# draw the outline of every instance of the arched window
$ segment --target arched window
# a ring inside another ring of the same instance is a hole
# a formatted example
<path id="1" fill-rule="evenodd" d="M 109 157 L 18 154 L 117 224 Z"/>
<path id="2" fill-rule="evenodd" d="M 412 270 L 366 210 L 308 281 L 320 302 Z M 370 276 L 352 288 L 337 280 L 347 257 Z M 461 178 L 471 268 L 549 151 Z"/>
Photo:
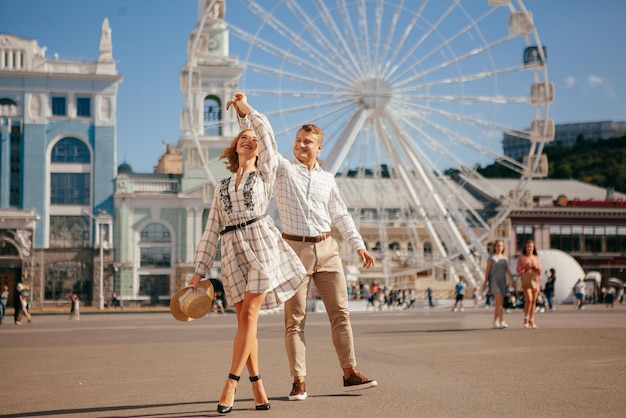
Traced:
<path id="1" fill-rule="evenodd" d="M 424 242 L 423 248 L 423 252 L 425 256 L 428 255 L 432 255 L 432 245 L 431 243 L 427 241 L 428 242 Z"/>
<path id="2" fill-rule="evenodd" d="M 169 298 L 170 292 L 170 282 L 173 271 L 171 271 L 172 265 L 173 242 L 170 231 L 166 226 L 156 223 L 150 223 L 143 228 L 140 232 L 139 253 L 140 251 L 140 269 L 144 269 L 139 273 L 139 284 L 138 295 L 142 297 L 149 297 L 151 305 L 159 304 L 161 299 L 165 299 Z"/>
<path id="3" fill-rule="evenodd" d="M 210 95 L 205 97 L 204 102 L 204 135 L 220 136 L 222 131 L 221 123 L 222 117 L 222 108 L 220 99 L 216 96 Z"/>
<path id="4" fill-rule="evenodd" d="M 68 137 L 57 142 L 52 150 L 51 157 L 51 163 L 75 163 L 86 164 L 90 163 L 90 153 L 88 148 L 83 141 L 76 138 Z"/>
<path id="5" fill-rule="evenodd" d="M 400 250 L 400 244 L 397 242 L 393 242 L 388 245 L 389 250 L 396 251 Z"/>
<path id="6" fill-rule="evenodd" d="M 50 184 L 49 189 L 51 205 L 76 206 L 89 206 L 91 202 L 91 174 L 92 170 L 90 149 L 82 140 L 72 137 L 66 137 L 58 141 L 53 147 L 50 154 Z M 49 244 L 51 248 L 84 248 L 89 246 L 90 227 L 87 217 L 75 215 L 62 215 L 58 214 L 50 216 Z"/>
<path id="7" fill-rule="evenodd" d="M 20 255 L 17 249 L 10 243 L 6 241 L 0 241 L 0 256 L 18 256 Z"/>
<path id="8" fill-rule="evenodd" d="M 152 223 L 145 227 L 141 232 L 141 237 L 140 239 L 142 243 L 151 242 L 157 242 L 161 243 L 166 242 L 171 242 L 170 234 L 166 227 L 160 224 Z"/>
<path id="9" fill-rule="evenodd" d="M 169 268 L 171 265 L 171 238 L 169 230 L 164 226 L 160 224 L 152 223 L 142 229 L 140 235 L 140 266 L 143 267 Z"/>

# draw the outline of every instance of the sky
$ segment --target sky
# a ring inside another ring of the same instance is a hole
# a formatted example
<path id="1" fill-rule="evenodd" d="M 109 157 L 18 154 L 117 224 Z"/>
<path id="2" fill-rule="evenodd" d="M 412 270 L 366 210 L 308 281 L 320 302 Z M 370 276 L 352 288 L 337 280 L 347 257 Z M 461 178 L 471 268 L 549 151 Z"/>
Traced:
<path id="1" fill-rule="evenodd" d="M 113 56 L 117 63 L 117 70 L 124 78 L 118 93 L 117 133 L 118 165 L 125 161 L 137 172 L 150 173 L 164 150 L 163 141 L 175 145 L 180 138 L 179 116 L 185 102 L 179 87 L 179 74 L 186 61 L 186 45 L 189 34 L 198 20 L 197 0 L 0 0 L 0 32 L 37 40 L 39 45 L 47 47 L 46 56 L 51 59 L 57 52 L 61 59 L 95 61 L 98 57 L 101 25 L 104 19 L 108 17 L 112 31 Z M 626 121 L 626 26 L 624 22 L 626 3 L 622 0 L 570 0 L 566 1 L 524 0 L 524 6 L 531 11 L 542 43 L 547 46 L 549 80 L 555 84 L 556 98 L 548 111 L 556 124 L 607 120 Z M 227 19 L 236 20 L 240 3 L 234 0 L 227 0 Z M 238 26 L 247 28 L 248 22 L 237 21 Z M 231 55 L 239 54 L 231 48 Z"/>

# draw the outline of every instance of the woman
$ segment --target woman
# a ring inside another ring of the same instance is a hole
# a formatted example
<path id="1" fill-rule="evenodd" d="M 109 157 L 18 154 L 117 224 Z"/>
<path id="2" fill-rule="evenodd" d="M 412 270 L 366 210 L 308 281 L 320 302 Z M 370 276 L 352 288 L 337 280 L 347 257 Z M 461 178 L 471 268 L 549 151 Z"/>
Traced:
<path id="1" fill-rule="evenodd" d="M 217 409 L 218 413 L 230 413 L 234 404 L 235 392 L 242 370 L 246 365 L 253 387 L 255 406 L 257 410 L 268 410 L 270 406 L 259 374 L 257 328 L 259 311 L 278 307 L 295 293 L 307 273 L 290 246 L 283 241 L 271 218 L 265 215 L 272 194 L 278 159 L 269 157 L 268 150 L 275 145 L 272 128 L 265 117 L 254 110 L 247 102 L 245 95 L 238 93 L 227 104 L 226 109 L 233 105 L 239 115 L 246 114 L 254 129 L 244 129 L 224 151 L 221 157 L 226 160 L 227 167 L 233 174 L 217 184 L 204 233 L 198 246 L 194 261 L 195 273 L 189 281 L 194 290 L 213 264 L 219 238 L 221 238 L 221 263 L 224 283 L 229 305 L 235 305 L 238 327 L 234 341 L 230 372 L 223 389 Z"/>
<path id="2" fill-rule="evenodd" d="M 9 294 L 8 287 L 7 285 L 3 285 L 1 288 L 0 299 L 0 324 L 2 324 L 8 302 L 8 298 Z"/>
<path id="3" fill-rule="evenodd" d="M 524 306 L 524 326 L 527 328 L 537 328 L 534 320 L 536 300 L 540 287 L 540 283 L 539 279 L 541 272 L 541 264 L 535 248 L 534 241 L 530 240 L 525 243 L 522 253 L 517 261 L 517 273 L 521 275 L 521 283 L 525 301 Z"/>
<path id="4" fill-rule="evenodd" d="M 547 280 L 545 285 L 544 290 L 550 311 L 554 311 L 553 301 L 554 297 L 556 277 L 555 268 L 550 268 L 547 276 Z"/>
<path id="5" fill-rule="evenodd" d="M 511 287 L 514 282 L 513 277 L 508 264 L 508 260 L 505 256 L 505 247 L 503 241 L 499 240 L 494 243 L 493 251 L 493 255 L 488 259 L 485 274 L 485 280 L 480 291 L 483 292 L 488 288 L 489 293 L 495 298 L 494 317 L 493 329 L 501 329 L 509 327 L 503 319 L 504 298 L 507 293 L 507 289 L 510 283 Z"/>

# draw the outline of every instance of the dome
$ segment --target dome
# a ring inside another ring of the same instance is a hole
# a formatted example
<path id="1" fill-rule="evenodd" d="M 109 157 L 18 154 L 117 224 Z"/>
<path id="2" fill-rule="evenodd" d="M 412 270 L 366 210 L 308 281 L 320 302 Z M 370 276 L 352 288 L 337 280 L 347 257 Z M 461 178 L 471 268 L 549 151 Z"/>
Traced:
<path id="1" fill-rule="evenodd" d="M 554 302 L 557 304 L 566 304 L 573 303 L 574 299 L 572 289 L 574 285 L 579 278 L 584 278 L 585 274 L 583 269 L 577 261 L 570 255 L 560 250 L 552 249 L 547 250 L 538 250 L 538 255 L 541 263 L 542 273 L 540 277 L 541 281 L 541 287 L 543 288 L 547 279 L 546 273 L 550 268 L 554 268 L 557 279 L 555 283 L 555 289 Z"/>
<path id="2" fill-rule="evenodd" d="M 124 174 L 128 175 L 133 174 L 133 172 L 132 168 L 129 164 L 125 163 L 122 163 L 118 168 L 118 175 L 120 174 Z"/>

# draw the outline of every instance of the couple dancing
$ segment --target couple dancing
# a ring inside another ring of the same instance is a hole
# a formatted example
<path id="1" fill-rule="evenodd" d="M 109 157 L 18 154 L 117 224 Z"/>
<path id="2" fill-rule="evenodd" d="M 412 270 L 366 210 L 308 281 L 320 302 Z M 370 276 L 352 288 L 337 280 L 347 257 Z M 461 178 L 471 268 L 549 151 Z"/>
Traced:
<path id="1" fill-rule="evenodd" d="M 195 288 L 213 264 L 219 239 L 221 244 L 223 282 L 230 302 L 235 306 L 238 328 L 234 340 L 231 367 L 216 410 L 221 413 L 231 412 L 235 399 L 235 393 L 243 368 L 247 368 L 253 388 L 256 410 L 266 410 L 271 407 L 259 373 L 257 330 L 259 311 L 278 307 L 284 302 L 285 328 L 285 342 L 293 383 L 288 400 L 304 400 L 307 396 L 305 380 L 306 372 L 304 335 L 307 293 L 312 279 L 324 303 L 331 325 L 332 340 L 343 372 L 343 384 L 345 392 L 377 386 L 377 382 L 369 379 L 357 371 L 352 332 L 348 308 L 347 288 L 337 242 L 330 236 L 331 224 L 335 225 L 344 239 L 350 243 L 362 260 L 365 269 L 375 265 L 339 193 L 333 175 L 322 170 L 316 159 L 322 148 L 323 131 L 315 125 L 305 125 L 297 132 L 293 150 L 296 159 L 290 160 L 279 154 L 272 128 L 266 117 L 252 108 L 243 93 L 236 93 L 225 107 L 235 109 L 242 130 L 221 155 L 232 175 L 217 183 L 204 234 L 199 243 L 194 261 L 196 271 L 188 283 Z M 276 199 L 283 229 L 282 236 L 266 212 L 273 193 Z"/>

